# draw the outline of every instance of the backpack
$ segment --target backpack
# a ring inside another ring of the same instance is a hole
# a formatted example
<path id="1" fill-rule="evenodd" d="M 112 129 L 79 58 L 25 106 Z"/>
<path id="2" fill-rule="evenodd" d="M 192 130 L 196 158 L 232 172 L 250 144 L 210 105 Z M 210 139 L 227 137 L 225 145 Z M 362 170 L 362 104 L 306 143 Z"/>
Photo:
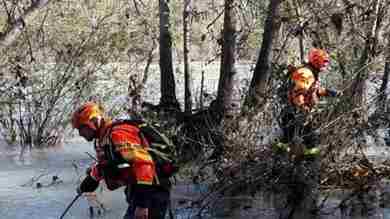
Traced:
<path id="1" fill-rule="evenodd" d="M 176 157 L 177 157 L 176 148 L 174 144 L 162 133 L 153 126 L 149 124 L 142 120 L 117 120 L 112 123 L 112 127 L 119 124 L 127 124 L 138 127 L 141 141 L 150 143 L 147 150 L 151 156 L 155 164 L 157 175 L 160 178 L 168 178 L 174 175 L 179 170 Z M 120 161 L 117 163 L 123 163 L 124 159 L 119 157 Z"/>

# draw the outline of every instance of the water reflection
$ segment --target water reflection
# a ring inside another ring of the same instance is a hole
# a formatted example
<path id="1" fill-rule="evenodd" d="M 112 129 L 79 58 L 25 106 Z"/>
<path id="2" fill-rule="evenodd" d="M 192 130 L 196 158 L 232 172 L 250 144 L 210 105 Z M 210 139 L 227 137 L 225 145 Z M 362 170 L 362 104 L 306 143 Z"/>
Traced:
<path id="1" fill-rule="evenodd" d="M 80 167 L 80 173 L 84 173 L 84 169 L 91 162 L 84 152 L 92 150 L 89 145 L 79 146 L 84 144 L 77 143 L 78 147 L 68 147 L 63 151 L 47 152 L 47 156 L 38 160 L 32 159 L 28 166 L 12 163 L 12 159 L 0 158 L 0 218 L 15 219 L 41 219 L 58 218 L 75 195 L 75 189 L 78 182 L 76 171 L 74 167 L 75 162 Z M 220 197 L 205 207 L 199 215 L 200 205 L 196 200 L 207 192 L 207 187 L 200 185 L 180 185 L 175 186 L 172 192 L 172 202 L 171 213 L 178 219 L 201 218 L 209 219 L 242 218 L 248 219 L 253 218 L 280 219 L 280 217 L 287 194 L 281 191 L 277 192 L 260 192 L 251 197 L 243 194 L 233 197 Z M 336 208 L 342 199 L 349 196 L 347 191 L 332 191 L 320 212 L 319 219 L 363 219 L 390 218 L 390 189 L 389 185 L 382 185 L 380 190 L 373 190 L 365 195 L 351 198 L 343 209 Z M 123 190 L 109 192 L 103 188 L 98 193 L 106 209 L 101 215 L 95 214 L 96 218 L 116 219 L 121 218 L 126 208 Z M 65 219 L 89 218 L 90 211 L 88 200 L 80 199 L 74 205 L 66 216 Z M 47 174 L 38 180 L 43 186 L 38 189 L 34 184 L 23 186 L 33 177 L 43 172 Z M 62 182 L 45 188 L 53 180 L 53 176 L 58 176 Z M 329 193 L 319 195 L 319 204 Z"/>

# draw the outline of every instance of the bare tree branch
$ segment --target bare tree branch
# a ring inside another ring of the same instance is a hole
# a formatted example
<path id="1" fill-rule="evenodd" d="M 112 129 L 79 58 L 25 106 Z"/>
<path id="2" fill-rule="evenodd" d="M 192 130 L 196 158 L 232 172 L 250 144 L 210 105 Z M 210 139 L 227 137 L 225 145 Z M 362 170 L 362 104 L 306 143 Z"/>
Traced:
<path id="1" fill-rule="evenodd" d="M 25 19 L 26 21 L 30 15 L 34 12 L 47 5 L 51 0 L 37 0 L 32 2 L 30 6 L 26 9 L 25 9 L 21 15 L 16 18 L 13 18 L 13 22 L 8 21 L 8 27 L 4 32 L 0 33 L 0 47 L 7 47 L 14 42 L 14 41 L 26 25 L 25 24 Z M 12 15 L 7 9 L 8 16 Z M 4 1 L 3 2 L 5 5 Z"/>

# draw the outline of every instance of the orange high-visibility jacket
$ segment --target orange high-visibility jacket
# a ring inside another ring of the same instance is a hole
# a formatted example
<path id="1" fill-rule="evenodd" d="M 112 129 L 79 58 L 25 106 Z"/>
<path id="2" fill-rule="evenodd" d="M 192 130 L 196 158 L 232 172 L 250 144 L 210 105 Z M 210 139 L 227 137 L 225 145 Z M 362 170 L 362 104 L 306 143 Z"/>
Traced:
<path id="1" fill-rule="evenodd" d="M 329 95 L 326 89 L 320 86 L 319 80 L 315 76 L 311 69 L 308 67 L 301 67 L 296 70 L 292 73 L 291 78 L 293 82 L 293 87 L 289 90 L 288 97 L 290 104 L 296 106 L 305 110 L 309 110 L 316 105 L 320 97 Z"/>
<path id="2" fill-rule="evenodd" d="M 98 180 L 105 179 L 108 189 L 113 190 L 121 186 L 129 185 L 133 184 L 152 185 L 156 175 L 155 166 L 151 156 L 146 149 L 149 146 L 145 139 L 141 139 L 138 127 L 123 123 L 113 125 L 112 123 L 109 123 L 100 131 L 98 140 L 95 143 L 95 148 L 97 155 L 98 162 L 92 169 L 91 175 Z M 114 150 L 120 154 L 130 165 L 129 167 L 121 168 L 120 173 L 118 177 L 108 177 L 104 176 L 104 167 L 107 163 L 105 152 L 105 148 L 106 144 L 112 146 Z"/>

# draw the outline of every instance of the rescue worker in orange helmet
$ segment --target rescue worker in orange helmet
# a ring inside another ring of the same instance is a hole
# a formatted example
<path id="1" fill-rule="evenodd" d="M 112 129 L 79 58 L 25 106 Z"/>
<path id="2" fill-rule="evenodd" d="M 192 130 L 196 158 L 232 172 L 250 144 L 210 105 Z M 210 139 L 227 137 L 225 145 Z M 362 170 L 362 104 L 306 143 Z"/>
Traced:
<path id="1" fill-rule="evenodd" d="M 325 96 L 331 96 L 333 97 L 338 95 L 338 92 L 330 89 L 326 89 L 320 86 L 319 75 L 320 72 L 324 71 L 329 64 L 329 56 L 327 52 L 321 49 L 314 48 L 309 51 L 308 60 L 308 64 L 302 67 L 297 69 L 292 73 L 291 78 L 294 85 L 292 89 L 290 90 L 288 95 L 290 104 L 308 113 L 318 102 L 320 97 Z"/>
<path id="2" fill-rule="evenodd" d="M 122 186 L 126 186 L 125 192 L 129 207 L 123 219 L 146 219 L 150 218 L 157 219 L 164 218 L 166 210 L 170 200 L 169 190 L 159 185 L 156 179 L 156 168 L 151 156 L 147 151 L 148 143 L 145 139 L 141 139 L 138 127 L 123 123 L 116 124 L 103 114 L 103 110 L 98 104 L 91 102 L 87 102 L 74 112 L 72 118 L 72 126 L 79 131 L 79 135 L 89 141 L 94 141 L 94 145 L 97 157 L 97 162 L 91 167 L 86 177 L 77 189 L 79 193 L 94 192 L 97 188 L 101 179 L 105 180 L 108 190 L 114 190 Z"/>
<path id="3" fill-rule="evenodd" d="M 301 67 L 294 69 L 290 73 L 292 84 L 288 92 L 289 111 L 282 116 L 282 124 L 283 134 L 282 143 L 290 143 L 296 135 L 301 136 L 304 144 L 308 150 L 304 154 L 318 153 L 318 150 L 309 150 L 315 148 L 318 141 L 318 133 L 314 133 L 311 121 L 298 121 L 297 118 L 298 114 L 303 115 L 309 114 L 322 96 L 335 97 L 340 95 L 341 93 L 335 90 L 322 87 L 318 75 L 326 69 L 330 62 L 329 54 L 324 50 L 316 48 L 312 48 L 309 52 L 308 57 L 308 63 Z"/>

